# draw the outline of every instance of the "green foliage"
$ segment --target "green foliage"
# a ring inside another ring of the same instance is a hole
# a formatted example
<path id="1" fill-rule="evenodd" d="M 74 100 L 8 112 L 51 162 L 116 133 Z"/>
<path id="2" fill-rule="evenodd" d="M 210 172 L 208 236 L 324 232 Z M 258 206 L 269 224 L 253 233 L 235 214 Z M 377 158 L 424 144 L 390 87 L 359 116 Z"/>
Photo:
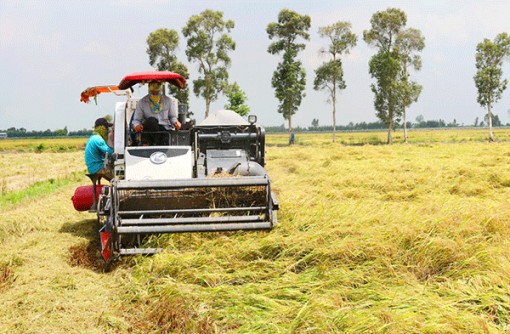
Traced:
<path id="1" fill-rule="evenodd" d="M 334 95 L 337 90 L 342 90 L 347 87 L 345 82 L 343 78 L 343 71 L 341 59 L 336 59 L 324 63 L 315 70 L 316 76 L 314 82 L 314 90 L 327 90 L 329 95 L 328 96 L 328 102 L 333 103 Z"/>
<path id="2" fill-rule="evenodd" d="M 164 29 L 162 28 L 150 33 L 146 41 L 148 46 L 146 51 L 149 56 L 149 63 L 160 71 L 165 70 L 171 70 L 174 63 L 178 60 L 175 54 L 175 50 L 178 48 L 179 42 L 179 37 L 177 31 L 170 29 Z"/>
<path id="3" fill-rule="evenodd" d="M 65 127 L 63 128 L 65 129 L 59 129 L 55 130 L 55 135 L 58 136 L 67 136 L 68 132 L 67 126 Z"/>
<path id="4" fill-rule="evenodd" d="M 364 40 L 367 44 L 372 45 L 378 48 L 380 52 L 391 52 L 395 43 L 395 37 L 401 32 L 407 21 L 407 17 L 405 13 L 399 9 L 395 8 L 386 9 L 388 10 L 376 12 L 372 17 L 370 21 L 372 29 L 364 31 Z"/>
<path id="5" fill-rule="evenodd" d="M 374 105 L 377 112 L 377 117 L 382 121 L 390 128 L 392 125 L 396 117 L 400 115 L 397 102 L 399 97 L 397 91 L 398 82 L 397 79 L 400 69 L 400 64 L 398 60 L 398 54 L 387 52 L 382 53 L 380 52 L 372 57 L 369 62 L 369 73 L 376 79 L 376 83 L 371 84 L 371 88 L 374 94 Z"/>
<path id="6" fill-rule="evenodd" d="M 424 38 L 421 34 L 420 30 L 413 28 L 409 28 L 397 35 L 396 42 L 396 46 L 400 55 L 402 69 L 398 86 L 398 90 L 400 94 L 398 101 L 401 105 L 404 129 L 406 132 L 405 136 L 407 142 L 406 114 L 406 110 L 412 103 L 417 101 L 422 90 L 422 86 L 415 82 L 409 80 L 409 73 L 408 68 L 411 67 L 417 71 L 421 69 L 422 63 L 421 58 L 417 53 L 425 48 Z"/>
<path id="7" fill-rule="evenodd" d="M 278 39 L 269 45 L 268 50 L 269 54 L 278 54 L 283 51 L 285 53 L 291 53 L 293 58 L 297 55 L 299 51 L 304 50 L 306 46 L 304 43 L 298 43 L 297 40 L 299 37 L 305 40 L 309 40 L 309 35 L 308 31 L 311 24 L 311 18 L 307 15 L 301 15 L 294 11 L 287 9 L 283 9 L 278 16 L 278 22 L 273 22 L 268 24 L 266 31 L 268 33 L 269 39 Z"/>
<path id="8" fill-rule="evenodd" d="M 420 30 L 413 28 L 409 28 L 402 31 L 397 35 L 396 39 L 395 44 L 398 49 L 403 65 L 404 70 L 410 66 L 417 71 L 421 69 L 422 65 L 421 57 L 416 53 L 423 50 L 425 46 L 425 39 L 422 35 Z"/>
<path id="9" fill-rule="evenodd" d="M 149 62 L 151 66 L 155 66 L 158 71 L 171 71 L 181 74 L 185 79 L 189 79 L 189 72 L 186 66 L 176 58 L 175 52 L 179 45 L 179 37 L 177 31 L 170 29 L 165 29 L 161 28 L 149 34 L 147 41 L 148 46 L 146 51 L 149 56 Z M 170 93 L 177 98 L 180 103 L 187 105 L 189 104 L 189 87 L 182 89 L 172 85 L 169 85 Z"/>
<path id="10" fill-rule="evenodd" d="M 301 62 L 284 56 L 283 62 L 279 63 L 276 70 L 273 74 L 272 81 L 272 85 L 275 89 L 275 96 L 280 102 L 278 110 L 289 123 L 289 129 L 292 128 L 291 124 L 292 115 L 294 115 L 299 108 L 303 98 L 305 97 L 306 77 L 306 73 Z"/>
<path id="11" fill-rule="evenodd" d="M 200 14 L 191 16 L 182 31 L 187 40 L 187 45 L 186 54 L 189 61 L 197 62 L 199 66 L 199 72 L 202 76 L 193 81 L 193 90 L 196 97 L 201 96 L 205 99 L 206 105 L 205 117 L 208 117 L 210 103 L 218 98 L 218 94 L 224 90 L 228 84 L 228 70 L 231 60 L 228 54 L 231 51 L 235 50 L 235 42 L 228 34 L 234 27 L 234 21 L 230 20 L 224 21 L 222 11 L 205 10 Z"/>
<path id="12" fill-rule="evenodd" d="M 250 112 L 250 108 L 246 104 L 247 97 L 245 93 L 240 88 L 236 81 L 235 83 L 227 87 L 226 94 L 228 99 L 228 103 L 223 107 L 228 110 L 232 110 L 242 116 L 246 116 Z"/>
<path id="13" fill-rule="evenodd" d="M 49 129 L 43 131 L 35 130 L 28 131 L 24 128 L 18 128 L 12 127 L 5 130 L 0 130 L 0 132 L 5 132 L 9 138 L 13 138 L 18 137 L 16 138 L 44 137 L 67 136 L 67 135 L 72 136 L 87 136 L 92 134 L 92 130 L 85 129 L 76 131 L 68 131 L 66 126 L 64 129 L 58 129 L 53 131 Z"/>
<path id="14" fill-rule="evenodd" d="M 377 112 L 377 117 L 388 125 L 388 143 L 392 144 L 392 137 L 391 133 L 394 122 L 398 122 L 403 115 L 405 119 L 405 109 L 413 102 L 417 101 L 422 89 L 416 82 L 409 81 L 408 69 L 410 65 L 416 70 L 421 69 L 421 58 L 415 53 L 424 49 L 424 39 L 418 29 L 411 28 L 404 30 L 407 20 L 406 14 L 398 8 L 390 8 L 384 11 L 376 12 L 371 19 L 371 30 L 364 30 L 364 39 L 367 44 L 378 48 L 378 53 L 373 56 L 369 62 L 369 72 L 376 81 L 371 87 L 374 94 L 374 105 Z"/>
<path id="15" fill-rule="evenodd" d="M 278 22 L 269 23 L 266 29 L 269 39 L 276 39 L 268 47 L 269 54 L 278 54 L 283 52 L 283 60 L 278 65 L 276 70 L 273 74 L 272 81 L 272 85 L 275 90 L 275 96 L 280 102 L 278 110 L 288 122 L 290 131 L 292 128 L 292 117 L 298 109 L 305 95 L 306 77 L 306 73 L 300 61 L 296 60 L 299 51 L 303 50 L 307 46 L 302 43 L 298 43 L 298 39 L 310 40 L 308 32 L 312 21 L 308 15 L 301 15 L 294 11 L 287 9 L 283 9 L 278 16 Z"/>
<path id="16" fill-rule="evenodd" d="M 39 144 L 35 147 L 34 151 L 37 153 L 41 153 L 47 149 L 46 145 L 42 143 L 40 144 Z"/>
<path id="17" fill-rule="evenodd" d="M 168 84 L 169 88 L 171 94 L 178 100 L 180 104 L 183 104 L 189 106 L 189 88 L 188 84 L 184 89 L 181 89 L 176 86 Z M 173 65 L 171 71 L 181 74 L 187 81 L 189 78 L 189 72 L 187 66 L 177 60 Z M 192 111 L 188 110 L 188 114 Z"/>

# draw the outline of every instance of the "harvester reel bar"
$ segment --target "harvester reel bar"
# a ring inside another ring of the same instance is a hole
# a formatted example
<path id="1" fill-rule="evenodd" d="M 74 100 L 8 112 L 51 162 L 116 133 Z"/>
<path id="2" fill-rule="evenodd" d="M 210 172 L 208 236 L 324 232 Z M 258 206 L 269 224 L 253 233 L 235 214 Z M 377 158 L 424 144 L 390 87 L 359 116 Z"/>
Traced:
<path id="1" fill-rule="evenodd" d="M 231 216 L 209 217 L 193 217 L 171 218 L 167 219 L 161 218 L 156 219 L 152 218 L 142 219 L 122 219 L 122 226 L 155 225 L 175 225 L 182 224 L 180 225 L 201 223 L 204 224 L 210 223 L 233 222 L 258 222 L 263 221 L 260 216 L 256 215 L 252 215 L 250 216 L 236 216 L 238 217 Z M 130 230 L 128 229 L 123 230 L 120 226 L 118 229 L 119 233 L 125 232 Z"/>
<path id="2" fill-rule="evenodd" d="M 171 233 L 201 232 L 219 232 L 245 230 L 267 230 L 271 229 L 272 225 L 270 222 L 260 222 L 256 223 L 235 223 L 213 224 L 178 225 L 152 226 L 139 226 L 119 227 L 118 232 L 122 234 L 148 234 Z"/>
<path id="3" fill-rule="evenodd" d="M 224 178 L 191 179 L 181 180 L 176 180 L 168 181 L 164 180 L 150 181 L 134 181 L 124 182 L 120 181 L 117 186 L 117 190 L 153 189 L 163 188 L 168 189 L 212 187 L 231 187 L 254 186 L 264 186 L 269 185 L 269 179 L 266 177 L 260 177 L 252 176 L 254 177 Z"/>
<path id="4" fill-rule="evenodd" d="M 248 207 L 226 208 L 217 208 L 195 209 L 197 208 L 191 209 L 186 209 L 164 210 L 144 210 L 144 214 L 153 215 L 174 214 L 197 213 L 203 213 L 224 212 L 247 211 L 262 211 L 267 210 L 267 206 L 256 206 L 252 207 Z M 135 215 L 139 214 L 139 211 L 118 211 L 118 215 Z"/>

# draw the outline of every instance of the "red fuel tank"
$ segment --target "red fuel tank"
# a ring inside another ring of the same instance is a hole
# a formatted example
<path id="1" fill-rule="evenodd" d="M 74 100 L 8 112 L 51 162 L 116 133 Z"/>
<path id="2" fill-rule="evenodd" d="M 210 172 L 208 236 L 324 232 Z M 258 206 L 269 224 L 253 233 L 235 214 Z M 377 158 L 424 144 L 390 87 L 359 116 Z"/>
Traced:
<path id="1" fill-rule="evenodd" d="M 92 184 L 87 186 L 81 186 L 76 189 L 72 198 L 71 197 L 73 204 L 74 208 L 78 211 L 87 211 L 92 207 L 93 203 L 93 188 Z M 97 185 L 96 189 L 97 201 L 99 198 L 100 193 L 101 195 L 103 185 Z"/>

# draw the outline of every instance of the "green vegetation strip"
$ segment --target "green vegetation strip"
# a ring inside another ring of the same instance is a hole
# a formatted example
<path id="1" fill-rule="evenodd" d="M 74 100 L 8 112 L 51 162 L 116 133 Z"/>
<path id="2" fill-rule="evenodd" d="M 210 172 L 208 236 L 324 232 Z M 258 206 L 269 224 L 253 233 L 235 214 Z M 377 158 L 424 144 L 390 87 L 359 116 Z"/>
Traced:
<path id="1" fill-rule="evenodd" d="M 21 203 L 24 201 L 53 193 L 59 189 L 79 180 L 81 173 L 75 172 L 70 175 L 66 177 L 57 179 L 52 178 L 44 181 L 37 182 L 25 189 L 15 192 L 11 192 L 4 194 L 0 196 L 0 209 L 4 209 L 11 206 Z"/>

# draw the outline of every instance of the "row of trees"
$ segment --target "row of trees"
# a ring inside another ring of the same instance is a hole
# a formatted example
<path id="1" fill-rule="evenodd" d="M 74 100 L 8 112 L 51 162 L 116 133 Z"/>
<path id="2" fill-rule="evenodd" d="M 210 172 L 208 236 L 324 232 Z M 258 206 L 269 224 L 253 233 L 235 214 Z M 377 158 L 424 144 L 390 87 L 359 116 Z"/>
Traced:
<path id="1" fill-rule="evenodd" d="M 49 129 L 41 131 L 31 130 L 33 131 L 28 131 L 24 128 L 19 128 L 11 127 L 5 130 L 0 130 L 0 133 L 6 133 L 8 137 L 50 137 L 73 136 L 88 136 L 92 134 L 92 130 L 85 129 L 76 131 L 68 131 L 67 126 L 62 129 L 52 130 Z"/>
<path id="2" fill-rule="evenodd" d="M 369 62 L 369 73 L 375 81 L 371 84 L 376 115 L 388 130 L 387 143 L 392 144 L 392 129 L 401 121 L 404 129 L 404 140 L 407 141 L 407 110 L 413 102 L 417 102 L 423 87 L 411 78 L 412 71 L 419 71 L 422 66 L 420 52 L 425 48 L 425 39 L 420 30 L 407 26 L 407 15 L 396 7 L 374 13 L 370 21 L 371 28 L 363 32 L 363 41 L 377 50 Z M 237 83 L 228 84 L 228 68 L 232 62 L 228 54 L 235 49 L 235 43 L 229 34 L 235 25 L 233 20 L 223 20 L 223 12 L 207 10 L 190 18 L 182 31 L 187 40 L 186 54 L 189 61 L 198 64 L 199 77 L 193 81 L 193 93 L 205 99 L 205 117 L 209 114 L 210 103 L 224 93 L 230 102 L 224 108 L 232 109 L 244 115 L 250 111 L 246 103 L 247 97 Z M 306 48 L 306 43 L 310 38 L 311 17 L 284 8 L 278 15 L 278 20 L 267 25 L 266 31 L 271 42 L 268 47 L 268 53 L 282 57 L 273 74 L 271 82 L 279 102 L 278 111 L 288 123 L 288 131 L 292 131 L 292 116 L 297 112 L 305 95 L 306 72 L 297 55 Z M 328 60 L 315 69 L 314 90 L 327 92 L 327 102 L 332 103 L 333 137 L 335 142 L 337 94 L 347 86 L 343 76 L 342 59 L 357 43 L 357 36 L 351 32 L 351 22 L 340 21 L 330 25 L 319 27 L 318 34 L 328 40 L 328 45 L 319 52 L 330 56 Z M 510 37 L 503 32 L 493 41 L 486 39 L 477 46 L 476 63 L 478 71 L 474 78 L 478 91 L 478 103 L 487 109 L 490 140 L 494 140 L 492 129 L 492 107 L 506 88 L 507 80 L 501 80 L 503 62 L 510 54 Z M 150 64 L 158 69 L 179 72 L 188 79 L 189 73 L 185 65 L 177 59 L 175 53 L 180 39 L 177 31 L 170 29 L 159 29 L 149 35 L 147 41 Z M 172 92 L 184 103 L 188 102 L 190 93 L 186 90 Z"/>
<path id="3" fill-rule="evenodd" d="M 304 132 L 308 131 L 319 132 L 346 131 L 369 130 L 380 130 L 385 128 L 386 124 L 382 121 L 370 122 L 350 123 L 346 125 L 339 125 L 334 127 L 331 125 L 319 125 L 319 119 L 312 119 L 311 126 L 305 127 L 293 127 L 294 132 Z M 48 129 L 44 131 L 28 131 L 24 128 L 16 128 L 12 127 L 5 130 L 0 130 L 0 133 L 6 133 L 8 137 L 46 137 L 73 136 L 77 137 L 82 136 L 90 136 L 94 130 L 85 129 L 74 131 L 68 131 L 66 126 L 62 129 L 52 130 Z M 486 127 L 488 124 L 488 114 L 486 114 L 483 121 L 476 117 L 473 124 L 466 125 L 457 123 L 455 119 L 451 122 L 447 122 L 441 119 L 437 120 L 425 120 L 422 115 L 417 116 L 415 122 L 406 121 L 405 127 L 408 128 L 447 128 L 470 127 Z M 279 126 L 270 126 L 265 128 L 267 132 L 274 133 L 280 133 L 288 131 L 283 123 Z M 492 126 L 498 127 L 504 125 L 500 120 L 498 115 L 492 114 Z M 394 124 L 394 129 L 404 128 L 404 124 Z M 111 118 L 111 115 L 106 115 L 106 118 Z M 505 126 L 510 126 L 508 122 Z"/>
<path id="4" fill-rule="evenodd" d="M 222 92 L 229 97 L 229 104 L 224 107 L 233 110 L 244 116 L 249 113 L 249 108 L 246 104 L 247 97 L 236 82 L 230 84 L 228 80 L 229 76 L 228 69 L 231 63 L 229 52 L 235 50 L 236 44 L 229 34 L 236 24 L 231 20 L 224 20 L 223 13 L 219 11 L 205 10 L 201 14 L 191 16 L 181 33 L 187 38 L 186 54 L 188 61 L 198 64 L 199 77 L 193 81 L 193 93 L 205 99 L 205 117 L 208 117 L 211 103 L 217 99 Z M 186 66 L 178 60 L 175 53 L 179 45 L 179 35 L 177 31 L 172 29 L 159 29 L 149 34 L 147 41 L 147 52 L 149 56 L 149 63 L 160 71 L 167 70 L 179 73 L 189 80 L 189 72 Z M 181 103 L 189 104 L 189 87 L 180 90 L 175 87 L 170 87 L 171 92 Z"/>
<path id="5" fill-rule="evenodd" d="M 408 128 L 421 129 L 444 128 L 471 128 L 476 127 L 485 128 L 488 124 L 488 115 L 487 113 L 482 121 L 477 117 L 472 124 L 459 124 L 455 118 L 450 123 L 442 119 L 434 120 L 425 120 L 422 115 L 417 116 L 415 122 L 408 121 L 404 124 L 394 124 L 393 130 Z M 346 131 L 375 130 L 381 130 L 386 128 L 386 124 L 380 120 L 375 122 L 363 122 L 355 123 L 351 122 L 346 125 L 339 125 L 335 126 L 335 130 Z M 330 132 L 334 131 L 333 125 L 319 125 L 319 119 L 312 119 L 311 126 L 305 127 L 294 127 L 292 131 L 299 132 L 305 132 L 309 131 L 318 132 Z M 266 127 L 266 131 L 272 133 L 280 133 L 288 131 L 284 124 L 279 125 L 281 126 L 274 126 Z M 510 123 L 504 124 L 500 121 L 498 115 L 493 114 L 492 124 L 497 127 L 504 126 L 509 127 Z"/>
<path id="6" fill-rule="evenodd" d="M 374 46 L 379 49 L 369 62 L 370 73 L 376 81 L 371 87 L 375 95 L 374 102 L 378 118 L 388 126 L 388 143 L 392 142 L 391 133 L 394 122 L 399 121 L 402 115 L 406 125 L 405 110 L 412 102 L 417 101 L 422 87 L 409 79 L 409 69 L 419 70 L 421 66 L 421 59 L 417 53 L 424 48 L 424 39 L 419 30 L 411 28 L 404 29 L 407 19 L 405 13 L 398 9 L 391 8 L 374 14 L 371 21 L 372 28 L 364 32 L 363 38 L 367 44 Z M 231 20 L 224 20 L 222 12 L 206 10 L 199 14 L 191 16 L 181 33 L 187 38 L 187 47 L 185 52 L 190 62 L 198 63 L 199 77 L 193 81 L 193 92 L 198 97 L 203 97 L 205 101 L 205 117 L 209 114 L 210 103 L 218 98 L 220 93 L 225 93 L 229 99 L 229 104 L 225 106 L 242 114 L 248 113 L 249 109 L 246 105 L 246 96 L 237 83 L 228 84 L 228 68 L 231 62 L 229 52 L 235 50 L 235 43 L 229 34 L 236 24 Z M 309 31 L 311 24 L 311 18 L 288 9 L 284 9 L 279 13 L 277 22 L 268 23 L 266 31 L 271 42 L 267 50 L 270 54 L 282 56 L 272 77 L 272 85 L 275 90 L 275 96 L 279 101 L 278 110 L 288 122 L 288 130 L 292 131 L 292 116 L 297 112 L 305 95 L 306 79 L 306 72 L 297 55 L 307 47 L 304 42 L 310 39 Z M 351 32 L 351 22 L 341 21 L 319 28 L 319 35 L 328 40 L 328 45 L 320 51 L 331 58 L 315 69 L 314 89 L 328 92 L 328 101 L 332 104 L 333 130 L 333 140 L 335 142 L 337 93 L 347 87 L 343 76 L 342 55 L 347 54 L 357 43 L 357 36 Z M 159 29 L 149 35 L 147 41 L 150 64 L 158 69 L 179 72 L 188 79 L 189 72 L 185 65 L 176 58 L 175 51 L 180 43 L 177 31 L 170 29 Z M 182 91 L 171 91 L 179 100 L 188 103 L 189 93 L 186 89 Z"/>

